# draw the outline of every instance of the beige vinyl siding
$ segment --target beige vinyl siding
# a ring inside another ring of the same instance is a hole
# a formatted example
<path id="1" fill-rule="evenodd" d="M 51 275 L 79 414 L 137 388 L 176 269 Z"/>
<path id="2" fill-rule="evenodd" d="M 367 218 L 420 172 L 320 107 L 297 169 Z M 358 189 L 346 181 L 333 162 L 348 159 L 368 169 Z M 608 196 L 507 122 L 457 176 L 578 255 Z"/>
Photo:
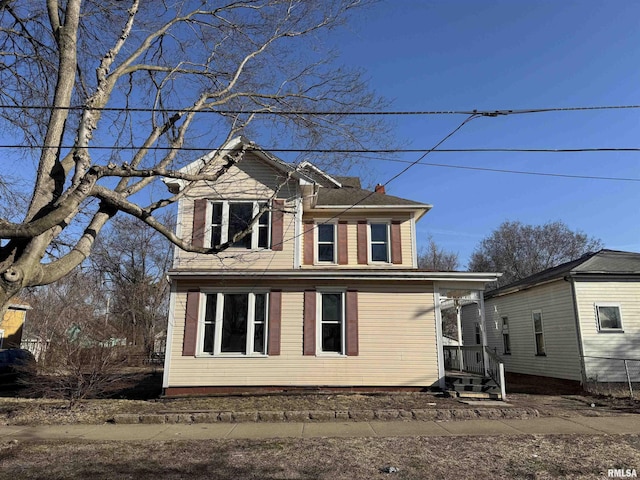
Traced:
<path id="1" fill-rule="evenodd" d="M 393 220 L 402 220 L 400 231 L 402 252 L 402 264 L 381 264 L 377 263 L 367 264 L 358 264 L 357 251 L 357 225 L 358 221 L 365 221 L 364 217 L 355 219 L 341 217 L 337 219 L 330 220 L 337 223 L 338 220 L 347 220 L 348 264 L 344 265 L 338 265 L 336 257 L 336 264 L 331 268 L 365 268 L 369 269 L 374 268 L 413 268 L 413 247 L 411 221 L 409 217 L 397 218 L 394 217 Z M 312 221 L 318 223 L 329 220 L 332 217 L 305 217 L 305 221 Z M 318 265 L 304 265 L 303 268 L 327 268 L 326 264 Z M 317 243 L 317 229 L 314 232 L 314 239 Z M 316 256 L 318 251 L 314 250 Z M 313 248 L 316 249 L 316 244 Z"/>
<path id="2" fill-rule="evenodd" d="M 251 154 L 247 154 L 243 160 L 234 166 L 216 182 L 198 182 L 181 201 L 178 231 L 183 238 L 190 242 L 192 235 L 194 200 L 200 198 L 216 200 L 268 200 L 284 179 L 283 174 Z M 177 249 L 174 261 L 174 268 L 212 269 L 224 268 L 251 269 L 291 269 L 294 265 L 295 233 L 295 206 L 292 202 L 287 204 L 284 216 L 284 239 L 282 252 L 261 249 L 257 250 L 230 248 L 217 255 L 208 255 L 196 254 Z M 292 181 L 279 190 L 278 198 L 286 199 L 296 197 L 296 186 Z"/>
<path id="3" fill-rule="evenodd" d="M 594 359 L 589 357 L 629 358 L 640 359 L 640 281 L 582 281 L 576 280 L 575 285 L 584 355 L 587 379 L 602 381 L 622 382 L 626 380 L 623 361 Z M 614 304 L 620 307 L 623 332 L 599 332 L 596 311 L 596 304 Z M 630 373 L 635 373 L 636 377 L 640 376 L 640 362 L 631 362 L 629 365 Z M 634 381 L 640 381 L 640 378 L 633 378 Z"/>
<path id="4" fill-rule="evenodd" d="M 499 355 L 503 356 L 506 372 L 511 372 L 575 380 L 581 380 L 581 367 L 571 288 L 570 282 L 559 280 L 554 282 L 511 294 L 486 300 L 485 306 L 487 329 L 487 343 L 490 348 L 496 348 Z M 532 314 L 533 310 L 541 310 L 546 356 L 536 356 L 536 350 Z M 511 355 L 503 355 L 501 316 L 508 316 L 511 348 Z"/>
<path id="5" fill-rule="evenodd" d="M 184 327 L 186 291 L 178 291 L 176 298 L 175 326 L 171 347 L 171 370 L 168 377 L 168 387 L 193 386 L 425 386 L 437 385 L 438 377 L 435 321 L 432 286 L 422 288 L 406 287 L 400 293 L 392 292 L 392 288 L 358 287 L 359 321 L 359 356 L 337 357 L 303 356 L 303 290 L 284 289 L 282 296 L 281 355 L 259 358 L 181 357 Z"/>

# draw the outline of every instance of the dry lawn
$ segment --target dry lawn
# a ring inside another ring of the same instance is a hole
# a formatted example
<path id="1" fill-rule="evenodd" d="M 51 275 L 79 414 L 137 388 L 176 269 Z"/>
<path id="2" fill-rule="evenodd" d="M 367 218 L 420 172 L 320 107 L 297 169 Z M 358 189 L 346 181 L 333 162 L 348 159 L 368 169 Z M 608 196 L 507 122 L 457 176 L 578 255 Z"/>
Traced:
<path id="1" fill-rule="evenodd" d="M 71 410 L 64 400 L 36 398 L 27 398 L 25 390 L 0 389 L 0 425 L 34 425 L 82 423 L 100 424 L 108 421 L 118 414 L 220 412 L 229 411 L 241 412 L 254 411 L 365 410 L 402 409 L 406 410 L 440 408 L 469 408 L 455 399 L 423 393 L 348 394 L 324 393 L 253 395 L 176 398 L 160 398 L 161 375 L 158 370 L 142 375 L 136 374 L 124 379 L 122 387 L 109 393 L 109 398 L 85 400 Z M 574 395 L 543 395 L 511 394 L 507 400 L 515 407 L 536 408 L 541 415 L 556 416 L 568 416 L 585 415 L 592 416 L 615 415 L 621 413 L 640 413 L 640 401 L 600 396 Z"/>
<path id="2" fill-rule="evenodd" d="M 634 468 L 640 471 L 640 435 L 612 436 L 591 436 L 445 437 L 329 439 L 296 439 L 257 441 L 216 440 L 212 441 L 124 443 L 115 442 L 101 443 L 0 443 L 0 479 L 111 479 L 217 479 L 221 480 L 264 479 L 458 479 L 463 478 L 522 479 L 569 478 L 586 479 L 607 478 L 607 470 L 611 468 Z M 379 470 L 388 466 L 399 468 L 397 473 L 383 473 Z"/>

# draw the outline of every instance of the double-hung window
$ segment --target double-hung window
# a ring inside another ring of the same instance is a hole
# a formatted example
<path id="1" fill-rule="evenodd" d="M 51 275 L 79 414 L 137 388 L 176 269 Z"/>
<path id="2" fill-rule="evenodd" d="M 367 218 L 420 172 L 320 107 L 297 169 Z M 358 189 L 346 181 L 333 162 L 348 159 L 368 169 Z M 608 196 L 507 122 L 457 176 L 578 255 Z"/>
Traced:
<path id="1" fill-rule="evenodd" d="M 503 350 L 503 354 L 511 354 L 510 340 L 509 331 L 508 316 L 502 316 L 502 328 Z"/>
<path id="2" fill-rule="evenodd" d="M 214 355 L 266 355 L 267 314 L 267 294 L 251 292 L 247 293 L 223 292 L 205 294 L 205 303 L 201 342 L 202 348 L 202 353 Z"/>
<path id="3" fill-rule="evenodd" d="M 344 296 L 343 292 L 319 292 L 320 301 L 318 303 L 318 317 L 320 320 L 318 323 L 318 338 L 319 336 L 318 349 L 319 353 L 345 354 L 345 336 L 344 327 L 345 323 Z"/>
<path id="4" fill-rule="evenodd" d="M 329 223 L 324 223 L 317 226 L 318 231 L 317 250 L 317 262 L 322 263 L 336 263 L 336 231 L 335 224 Z"/>
<path id="5" fill-rule="evenodd" d="M 390 240 L 389 223 L 369 223 L 369 243 L 370 247 L 369 254 L 371 262 L 377 262 L 390 263 Z"/>
<path id="6" fill-rule="evenodd" d="M 598 329 L 601 332 L 605 331 L 620 332 L 622 331 L 622 320 L 620 306 L 616 304 L 601 304 L 603 303 L 595 305 Z"/>
<path id="7" fill-rule="evenodd" d="M 210 245 L 215 246 L 231 241 L 233 247 L 250 249 L 269 248 L 270 230 L 270 211 L 266 210 L 251 227 L 250 231 L 243 237 L 233 242 L 233 237 L 246 230 L 266 203 L 255 201 L 241 201 L 235 202 L 222 201 L 218 202 L 211 202 L 210 217 L 210 228 L 211 234 Z"/>
<path id="8" fill-rule="evenodd" d="M 532 313 L 532 318 L 533 322 L 535 343 L 536 355 L 541 356 L 547 355 L 546 354 L 545 342 L 544 338 L 543 327 L 542 310 L 533 310 Z"/>

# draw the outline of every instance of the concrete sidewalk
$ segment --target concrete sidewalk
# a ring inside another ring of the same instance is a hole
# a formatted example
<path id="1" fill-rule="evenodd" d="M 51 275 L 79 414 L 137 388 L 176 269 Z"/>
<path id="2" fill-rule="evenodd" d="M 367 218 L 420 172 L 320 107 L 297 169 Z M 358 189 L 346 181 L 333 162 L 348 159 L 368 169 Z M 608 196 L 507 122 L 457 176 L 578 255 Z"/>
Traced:
<path id="1" fill-rule="evenodd" d="M 105 424 L 101 425 L 72 425 L 27 427 L 19 426 L 0 426 L 0 441 L 74 440 L 91 441 L 145 441 L 231 439 L 310 438 L 333 437 L 386 437 L 409 436 L 443 436 L 561 434 L 640 434 L 640 415 L 622 415 L 613 417 L 544 417 L 520 420 L 477 420 L 442 422 L 424 421 L 391 421 L 304 423 L 245 423 L 126 425 Z"/>

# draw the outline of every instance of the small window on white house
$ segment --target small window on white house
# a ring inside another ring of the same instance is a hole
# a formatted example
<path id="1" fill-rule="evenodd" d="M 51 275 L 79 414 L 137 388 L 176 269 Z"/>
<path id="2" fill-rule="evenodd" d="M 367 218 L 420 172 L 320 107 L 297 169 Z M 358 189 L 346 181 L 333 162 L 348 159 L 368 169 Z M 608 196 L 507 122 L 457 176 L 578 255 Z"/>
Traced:
<path id="1" fill-rule="evenodd" d="M 267 293 L 214 293 L 206 294 L 202 332 L 202 352 L 214 355 L 234 354 L 241 355 L 266 355 L 267 299 Z"/>
<path id="2" fill-rule="evenodd" d="M 510 340 L 509 331 L 508 316 L 502 316 L 502 328 L 503 350 L 503 354 L 511 354 Z"/>
<path id="3" fill-rule="evenodd" d="M 320 262 L 335 263 L 336 253 L 336 241 L 335 237 L 336 231 L 335 225 L 330 223 L 326 223 L 317 225 L 318 230 L 317 253 L 317 261 Z"/>
<path id="4" fill-rule="evenodd" d="M 477 323 L 474 324 L 475 328 L 475 341 L 476 345 L 480 345 L 482 344 L 481 333 L 481 328 L 480 323 L 475 322 Z"/>
<path id="5" fill-rule="evenodd" d="M 613 304 L 596 304 L 596 313 L 599 331 L 622 331 L 622 322 L 621 313 L 619 305 Z"/>
<path id="6" fill-rule="evenodd" d="M 370 241 L 370 262 L 379 262 L 390 263 L 390 252 L 389 227 L 389 223 L 369 223 L 370 235 L 369 237 Z"/>
<path id="7" fill-rule="evenodd" d="M 542 314 L 541 310 L 533 310 L 532 313 L 532 317 L 534 329 L 535 346 L 536 350 L 536 355 L 541 356 L 545 356 L 546 354 L 545 343 L 543 329 L 543 325 Z"/>
<path id="8" fill-rule="evenodd" d="M 319 304 L 320 311 L 319 334 L 320 339 L 319 346 L 320 353 L 332 353 L 343 354 L 344 352 L 344 297 L 343 293 L 325 292 L 319 293 L 321 300 Z"/>
<path id="9" fill-rule="evenodd" d="M 253 219 L 265 204 L 264 202 L 251 201 L 231 202 L 225 201 L 221 202 L 211 202 L 210 233 L 211 231 L 210 246 L 216 246 L 231 241 L 235 235 L 247 229 Z M 252 226 L 250 232 L 242 238 L 233 243 L 232 247 L 250 249 L 269 248 L 270 228 L 270 211 L 265 211 Z"/>

